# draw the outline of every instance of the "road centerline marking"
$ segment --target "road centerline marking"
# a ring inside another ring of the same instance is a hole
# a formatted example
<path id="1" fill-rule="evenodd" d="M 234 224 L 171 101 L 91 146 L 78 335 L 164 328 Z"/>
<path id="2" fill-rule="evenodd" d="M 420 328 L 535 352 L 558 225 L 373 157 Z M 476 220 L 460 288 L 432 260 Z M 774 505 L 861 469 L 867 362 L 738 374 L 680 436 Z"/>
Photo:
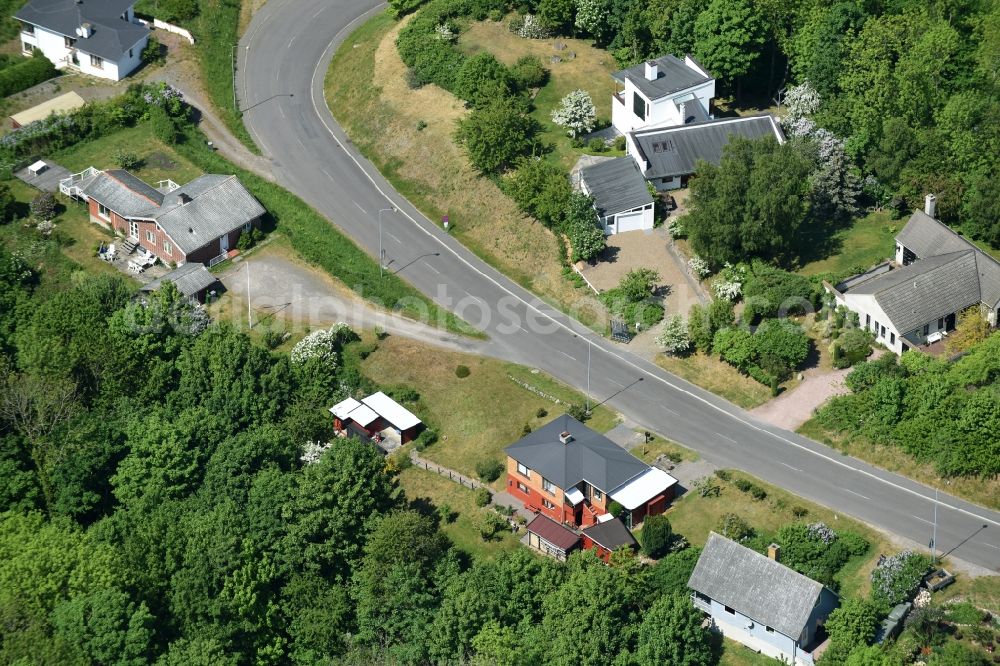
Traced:
<path id="1" fill-rule="evenodd" d="M 843 488 L 843 490 L 847 492 L 862 498 L 868 501 L 871 501 L 871 498 L 856 492 L 847 488 Z"/>

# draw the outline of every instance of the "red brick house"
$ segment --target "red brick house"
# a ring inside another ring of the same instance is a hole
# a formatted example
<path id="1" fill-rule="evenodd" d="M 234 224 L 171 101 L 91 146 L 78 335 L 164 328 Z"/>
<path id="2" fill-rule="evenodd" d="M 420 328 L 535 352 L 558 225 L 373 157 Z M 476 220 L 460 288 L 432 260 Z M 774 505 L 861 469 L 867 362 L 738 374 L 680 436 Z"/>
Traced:
<path id="1" fill-rule="evenodd" d="M 166 179 L 154 187 L 124 170 L 117 169 L 101 171 L 92 168 L 60 181 L 60 190 L 65 194 L 79 198 L 88 204 L 91 221 L 112 229 L 157 257 L 164 263 L 181 265 L 187 262 L 206 263 L 236 247 L 241 234 L 250 230 L 259 221 L 266 211 L 235 176 L 209 174 L 201 176 L 182 186 Z"/>
<path id="2" fill-rule="evenodd" d="M 574 527 L 587 527 L 597 523 L 599 517 L 608 513 L 612 502 L 617 502 L 623 509 L 622 519 L 626 526 L 638 525 L 646 516 L 662 513 L 673 496 L 677 481 L 667 473 L 644 463 L 610 440 L 569 416 L 561 416 L 504 449 L 507 455 L 507 491 L 523 502 L 527 508 Z"/>

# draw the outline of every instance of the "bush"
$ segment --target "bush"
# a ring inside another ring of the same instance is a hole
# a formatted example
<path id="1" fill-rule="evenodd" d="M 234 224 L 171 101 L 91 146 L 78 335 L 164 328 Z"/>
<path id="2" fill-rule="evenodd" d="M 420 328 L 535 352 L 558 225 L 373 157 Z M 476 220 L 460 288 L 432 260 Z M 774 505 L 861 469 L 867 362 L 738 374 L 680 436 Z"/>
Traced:
<path id="1" fill-rule="evenodd" d="M 454 94 L 470 103 L 474 107 L 483 107 L 494 101 L 501 100 L 507 97 L 513 92 L 514 84 L 513 79 L 506 67 L 488 52 L 481 52 L 466 59 L 455 75 L 453 89 Z"/>
<path id="2" fill-rule="evenodd" d="M 142 63 L 149 65 L 165 61 L 165 49 L 155 36 L 150 36 L 140 55 L 140 59 Z"/>
<path id="3" fill-rule="evenodd" d="M 686 351 L 690 349 L 691 345 L 688 322 L 683 316 L 678 314 L 668 318 L 664 324 L 661 333 L 656 337 L 656 342 L 667 354 L 678 354 Z"/>
<path id="4" fill-rule="evenodd" d="M 435 443 L 438 439 L 438 434 L 434 429 L 425 427 L 416 438 L 415 442 L 418 447 L 422 446 L 425 448 Z"/>
<path id="5" fill-rule="evenodd" d="M 809 512 L 807 508 L 797 505 L 792 507 L 791 511 L 793 516 L 797 518 L 801 518 L 806 516 Z"/>
<path id="6" fill-rule="evenodd" d="M 727 470 L 723 469 L 717 469 L 714 473 L 719 479 L 726 482 L 730 481 L 732 477 L 731 473 Z"/>
<path id="7" fill-rule="evenodd" d="M 522 106 L 507 99 L 494 99 L 482 108 L 477 107 L 465 118 L 459 121 L 455 139 L 463 146 L 474 167 L 484 174 L 497 173 L 511 166 L 520 157 L 528 153 L 535 142 L 538 126 L 537 122 L 526 114 Z"/>
<path id="8" fill-rule="evenodd" d="M 624 136 L 620 135 L 615 138 L 614 146 L 615 150 L 620 151 L 624 151 L 626 148 L 626 140 Z"/>
<path id="9" fill-rule="evenodd" d="M 543 418 L 547 416 L 548 414 L 547 410 L 543 407 L 540 407 L 536 412 L 536 417 L 539 418 Z"/>
<path id="10" fill-rule="evenodd" d="M 661 514 L 645 518 L 641 534 L 642 552 L 652 558 L 659 558 L 666 554 L 673 537 L 672 527 L 667 517 Z"/>
<path id="11" fill-rule="evenodd" d="M 745 321 L 754 322 L 762 318 L 804 313 L 813 310 L 818 296 L 817 289 L 811 281 L 803 276 L 776 268 L 760 262 L 753 262 L 750 273 L 743 287 L 743 297 L 746 304 L 743 316 Z"/>
<path id="12" fill-rule="evenodd" d="M 930 559 L 908 549 L 899 553 L 882 559 L 871 574 L 872 588 L 872 599 L 891 607 L 910 599 L 917 589 L 930 567 Z"/>
<path id="13" fill-rule="evenodd" d="M 48 192 L 43 192 L 33 198 L 30 204 L 30 211 L 33 218 L 40 220 L 50 220 L 55 216 L 57 203 L 53 194 Z"/>
<path id="14" fill-rule="evenodd" d="M 508 523 L 501 515 L 494 511 L 485 511 L 482 517 L 480 525 L 480 535 L 484 541 L 491 541 L 495 538 L 497 534 L 502 532 L 508 528 Z"/>
<path id="15" fill-rule="evenodd" d="M 857 328 L 852 328 L 844 331 L 835 344 L 837 348 L 834 361 L 834 367 L 841 368 L 850 367 L 862 361 L 872 353 L 873 334 L 863 329 Z"/>
<path id="16" fill-rule="evenodd" d="M 716 530 L 719 534 L 734 541 L 741 542 L 745 541 L 753 537 L 755 533 L 753 529 L 747 522 L 737 515 L 733 513 L 727 513 L 720 517 Z"/>
<path id="17" fill-rule="evenodd" d="M 760 501 L 766 499 L 767 495 L 766 491 L 762 488 L 756 485 L 752 485 L 749 491 L 754 500 Z"/>
<path id="18" fill-rule="evenodd" d="M 112 159 L 116 166 L 121 169 L 128 170 L 134 170 L 140 167 L 143 161 L 133 152 L 119 148 L 113 154 Z"/>
<path id="19" fill-rule="evenodd" d="M 172 145 L 177 142 L 178 134 L 178 129 L 176 124 L 173 119 L 169 116 L 166 110 L 158 106 L 151 106 L 149 112 L 149 119 L 154 136 L 159 140 L 168 145 Z"/>
<path id="20" fill-rule="evenodd" d="M 567 406 L 566 413 L 577 421 L 584 422 L 590 418 L 590 415 L 584 404 L 574 403 Z"/>
<path id="21" fill-rule="evenodd" d="M 47 80 L 55 76 L 57 72 L 54 66 L 42 53 L 40 49 L 36 49 L 32 57 L 0 70 L 0 97 L 5 97 L 24 90 Z"/>
<path id="22" fill-rule="evenodd" d="M 527 90 L 541 87 L 547 82 L 548 76 L 548 72 L 537 57 L 533 56 L 522 56 L 511 66 L 509 72 L 518 90 Z"/>
<path id="23" fill-rule="evenodd" d="M 485 459 L 476 463 L 476 471 L 481 480 L 488 482 L 492 482 L 500 477 L 504 470 L 504 466 L 502 462 L 496 459 Z"/>
<path id="24" fill-rule="evenodd" d="M 481 507 L 487 506 L 492 500 L 492 495 L 488 489 L 484 487 L 476 488 L 474 499 L 476 506 Z"/>
<path id="25" fill-rule="evenodd" d="M 178 23 L 183 24 L 197 16 L 199 8 L 196 0 L 156 0 L 155 10 L 156 18 L 171 23 Z"/>
<path id="26" fill-rule="evenodd" d="M 600 153 L 605 151 L 607 146 L 602 138 L 596 137 L 589 140 L 588 144 L 588 148 L 591 152 L 595 152 Z"/>
<path id="27" fill-rule="evenodd" d="M 612 500 L 608 505 L 607 509 L 609 513 L 615 517 L 620 519 L 628 512 L 621 504 L 616 501 Z"/>
<path id="28" fill-rule="evenodd" d="M 733 481 L 733 485 L 738 489 L 743 492 L 749 492 L 753 486 L 752 482 L 742 478 L 738 478 Z"/>
<path id="29" fill-rule="evenodd" d="M 458 365 L 455 369 L 455 374 L 457 378 L 463 379 L 469 377 L 471 373 L 470 369 L 464 365 Z"/>
<path id="30" fill-rule="evenodd" d="M 283 333 L 271 328 L 266 328 L 262 337 L 264 344 L 268 349 L 273 350 L 280 346 L 284 339 Z"/>

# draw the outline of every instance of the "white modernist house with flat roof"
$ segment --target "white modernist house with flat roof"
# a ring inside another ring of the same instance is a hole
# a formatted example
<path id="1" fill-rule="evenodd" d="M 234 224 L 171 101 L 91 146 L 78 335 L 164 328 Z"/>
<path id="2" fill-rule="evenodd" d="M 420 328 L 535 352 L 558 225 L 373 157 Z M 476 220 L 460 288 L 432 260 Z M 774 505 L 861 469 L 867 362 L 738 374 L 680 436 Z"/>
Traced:
<path id="1" fill-rule="evenodd" d="M 30 0 L 14 16 L 21 24 L 21 47 L 23 55 L 31 55 L 38 49 L 59 69 L 70 69 L 101 78 L 119 81 L 138 67 L 141 61 L 141 52 L 148 42 L 149 28 L 136 20 L 133 7 L 136 0 Z"/>
<path id="2" fill-rule="evenodd" d="M 649 127 L 665 127 L 710 119 L 710 105 L 715 93 L 715 79 L 688 54 L 683 60 L 669 54 L 612 74 L 617 89 L 612 98 L 612 124 L 619 133 L 626 135 L 630 132 Z"/>

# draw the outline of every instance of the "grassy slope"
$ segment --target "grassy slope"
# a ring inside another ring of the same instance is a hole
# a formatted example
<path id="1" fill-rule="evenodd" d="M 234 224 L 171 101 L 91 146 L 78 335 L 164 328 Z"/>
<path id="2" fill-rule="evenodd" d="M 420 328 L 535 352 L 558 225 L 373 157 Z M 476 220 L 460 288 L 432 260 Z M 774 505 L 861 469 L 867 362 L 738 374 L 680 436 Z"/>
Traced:
<path id="1" fill-rule="evenodd" d="M 422 453 L 425 457 L 470 476 L 476 477 L 476 463 L 484 459 L 503 459 L 502 449 L 520 438 L 524 424 L 537 428 L 564 411 L 564 407 L 531 393 L 509 379 L 508 373 L 544 392 L 570 402 L 583 402 L 581 395 L 541 373 L 533 374 L 530 369 L 496 360 L 443 350 L 391 335 L 379 344 L 379 348 L 366 359 L 362 366 L 364 373 L 375 382 L 385 386 L 400 385 L 412 388 L 421 394 L 417 412 L 440 432 L 441 439 Z M 609 409 L 599 407 L 588 425 L 602 432 L 615 425 L 616 417 Z M 455 376 L 455 367 L 460 364 L 470 367 L 471 375 L 461 380 Z M 540 407 L 548 411 L 545 417 L 537 417 Z"/>
<path id="2" fill-rule="evenodd" d="M 735 368 L 713 356 L 697 353 L 684 356 L 671 356 L 664 354 L 657 354 L 656 363 L 667 371 L 718 395 L 745 409 L 750 409 L 758 406 L 771 399 L 771 393 L 769 388 L 749 377 L 742 374 Z"/>
<path id="3" fill-rule="evenodd" d="M 835 233 L 826 246 L 825 257 L 815 259 L 806 264 L 799 272 L 808 276 L 825 273 L 841 274 L 865 269 L 894 255 L 894 238 L 906 220 L 892 221 L 886 212 L 876 212 L 855 220 L 850 226 Z"/>
<path id="4" fill-rule="evenodd" d="M 394 36 L 399 26 L 387 15 L 378 15 L 361 26 L 337 51 L 326 79 L 326 97 L 331 110 L 359 148 L 392 183 L 394 187 L 416 205 L 429 219 L 438 220 L 447 213 L 454 233 L 471 250 L 528 289 L 565 310 L 570 310 L 585 323 L 603 329 L 605 324 L 604 307 L 585 290 L 573 287 L 563 276 L 556 237 L 534 221 L 524 217 L 513 202 L 488 179 L 478 176 L 453 140 L 455 122 L 467 112 L 459 100 L 434 85 L 411 91 L 404 81 L 405 68 L 395 48 Z M 372 85 L 373 77 L 380 85 Z"/>

